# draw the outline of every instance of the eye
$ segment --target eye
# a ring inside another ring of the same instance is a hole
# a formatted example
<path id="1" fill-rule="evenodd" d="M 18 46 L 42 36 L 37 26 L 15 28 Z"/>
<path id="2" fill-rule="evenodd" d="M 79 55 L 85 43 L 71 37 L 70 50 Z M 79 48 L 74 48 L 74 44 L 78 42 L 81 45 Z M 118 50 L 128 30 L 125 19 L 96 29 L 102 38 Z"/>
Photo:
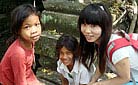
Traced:
<path id="1" fill-rule="evenodd" d="M 61 51 L 59 52 L 60 54 L 61 55 L 65 54 Z"/>
<path id="2" fill-rule="evenodd" d="M 91 27 L 95 27 L 97 25 L 90 25 Z"/>
<path id="3" fill-rule="evenodd" d="M 26 29 L 30 29 L 30 27 L 31 26 L 27 25 L 23 27 Z"/>
<path id="4" fill-rule="evenodd" d="M 86 26 L 86 24 L 82 24 L 82 26 Z"/>
<path id="5" fill-rule="evenodd" d="M 67 55 L 71 55 L 73 53 L 71 52 L 67 52 Z"/>
<path id="6" fill-rule="evenodd" d="M 40 23 L 36 23 L 35 26 L 40 26 Z"/>

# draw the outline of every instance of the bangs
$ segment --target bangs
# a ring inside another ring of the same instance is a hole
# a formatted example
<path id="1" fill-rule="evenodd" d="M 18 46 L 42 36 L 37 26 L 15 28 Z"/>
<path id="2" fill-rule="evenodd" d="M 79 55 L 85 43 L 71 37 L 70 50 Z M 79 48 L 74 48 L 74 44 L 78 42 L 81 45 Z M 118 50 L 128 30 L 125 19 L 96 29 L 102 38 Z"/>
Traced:
<path id="1" fill-rule="evenodd" d="M 72 52 L 75 52 L 73 51 L 77 50 L 77 48 L 78 44 L 77 39 L 73 38 L 75 37 L 69 36 L 64 35 L 60 38 L 59 39 L 57 42 L 57 49 L 59 49 L 59 50 L 63 47 L 64 47 L 68 50 Z"/>
<path id="2" fill-rule="evenodd" d="M 72 52 L 76 50 L 76 46 L 72 41 L 66 40 L 65 41 L 64 40 L 62 44 L 61 42 L 61 47 L 64 47 L 68 50 Z"/>
<path id="3" fill-rule="evenodd" d="M 107 15 L 105 11 L 103 11 L 100 7 L 96 6 L 92 5 L 94 6 L 88 6 L 87 9 L 82 10 L 81 14 L 80 12 L 79 21 L 79 25 L 82 24 L 87 24 L 100 25 L 100 26 L 104 23 L 104 19 L 106 15 Z M 90 10 L 91 10 L 91 11 L 90 12 Z"/>
<path id="4" fill-rule="evenodd" d="M 98 16 L 98 11 L 92 11 L 89 13 L 85 13 L 81 15 L 80 16 L 80 21 L 79 19 L 80 24 L 87 24 L 100 25 L 101 21 L 100 19 L 101 19 L 99 15 Z"/>

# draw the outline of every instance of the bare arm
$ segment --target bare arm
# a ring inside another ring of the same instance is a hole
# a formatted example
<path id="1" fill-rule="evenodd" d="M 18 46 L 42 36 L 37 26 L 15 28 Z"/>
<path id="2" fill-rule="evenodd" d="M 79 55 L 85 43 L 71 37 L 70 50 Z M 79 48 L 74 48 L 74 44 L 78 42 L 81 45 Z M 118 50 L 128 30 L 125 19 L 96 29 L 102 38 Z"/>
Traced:
<path id="1" fill-rule="evenodd" d="M 86 84 L 79 84 L 82 85 L 88 85 Z"/>
<path id="2" fill-rule="evenodd" d="M 100 73 L 98 65 L 97 64 L 95 75 L 94 73 L 94 77 L 93 75 L 91 82 L 87 85 L 91 85 L 96 82 L 101 75 L 101 73 Z"/>
<path id="3" fill-rule="evenodd" d="M 130 63 L 128 58 L 125 58 L 121 60 L 116 64 L 115 63 L 115 68 L 116 68 L 118 75 L 117 73 L 117 77 L 111 79 L 105 80 L 99 82 L 88 84 L 91 85 L 112 85 L 110 84 L 115 85 L 121 85 L 128 82 L 130 79 Z"/>

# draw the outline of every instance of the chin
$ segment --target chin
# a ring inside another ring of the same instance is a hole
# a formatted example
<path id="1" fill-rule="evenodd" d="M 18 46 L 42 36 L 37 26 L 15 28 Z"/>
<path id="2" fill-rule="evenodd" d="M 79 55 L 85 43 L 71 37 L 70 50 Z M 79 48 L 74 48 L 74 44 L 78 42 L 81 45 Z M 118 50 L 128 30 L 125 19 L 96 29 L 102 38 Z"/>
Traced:
<path id="1" fill-rule="evenodd" d="M 93 40 L 87 40 L 87 42 L 96 42 Z"/>
<path id="2" fill-rule="evenodd" d="M 33 42 L 37 42 L 39 39 L 40 38 L 33 40 Z"/>
<path id="3" fill-rule="evenodd" d="M 63 62 L 64 65 L 68 66 L 70 64 L 66 62 L 67 63 Z"/>

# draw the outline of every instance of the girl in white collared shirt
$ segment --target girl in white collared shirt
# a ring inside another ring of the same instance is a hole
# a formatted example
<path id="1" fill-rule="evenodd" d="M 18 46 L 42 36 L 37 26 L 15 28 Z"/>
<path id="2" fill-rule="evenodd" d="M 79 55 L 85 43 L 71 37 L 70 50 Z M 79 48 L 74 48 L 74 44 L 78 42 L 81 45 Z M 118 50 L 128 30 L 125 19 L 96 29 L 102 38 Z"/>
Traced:
<path id="1" fill-rule="evenodd" d="M 79 56 L 78 53 L 79 55 L 78 50 L 78 44 L 79 46 L 77 39 L 72 36 L 66 35 L 62 35 L 57 42 L 56 49 L 57 55 L 59 59 L 57 62 L 57 70 L 61 75 L 61 77 L 62 85 L 85 85 L 89 83 L 91 79 L 92 73 L 93 72 L 91 72 L 79 61 L 78 56 Z"/>

